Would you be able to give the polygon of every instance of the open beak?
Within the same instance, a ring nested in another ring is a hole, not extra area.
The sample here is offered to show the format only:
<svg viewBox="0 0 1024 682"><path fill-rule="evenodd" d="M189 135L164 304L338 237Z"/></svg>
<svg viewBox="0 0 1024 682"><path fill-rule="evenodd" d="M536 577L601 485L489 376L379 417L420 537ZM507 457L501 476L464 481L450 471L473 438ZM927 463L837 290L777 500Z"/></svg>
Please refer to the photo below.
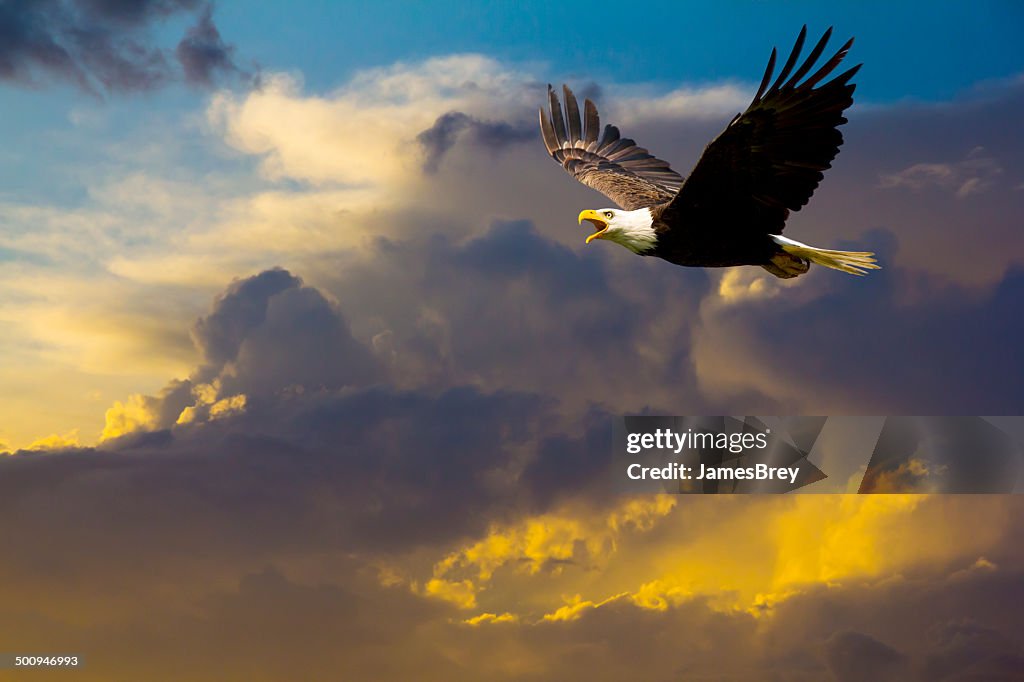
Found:
<svg viewBox="0 0 1024 682"><path fill-rule="evenodd" d="M601 236L607 231L609 224L597 211L591 210L584 210L579 215L579 225L585 220L591 222L595 228L595 232L589 235L586 239L586 244L589 244L592 240L602 238Z"/></svg>

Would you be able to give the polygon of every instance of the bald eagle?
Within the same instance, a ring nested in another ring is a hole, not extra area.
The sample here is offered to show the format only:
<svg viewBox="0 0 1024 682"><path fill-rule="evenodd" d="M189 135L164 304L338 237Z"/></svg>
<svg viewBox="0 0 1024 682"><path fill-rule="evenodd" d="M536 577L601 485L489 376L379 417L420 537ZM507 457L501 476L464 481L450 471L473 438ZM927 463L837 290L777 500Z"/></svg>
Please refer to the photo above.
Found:
<svg viewBox="0 0 1024 682"><path fill-rule="evenodd" d="M606 125L601 135L597 107L586 98L582 119L577 101L569 87L563 86L565 113L555 92L548 86L550 112L540 111L540 125L547 152L579 181L611 198L620 207L581 211L578 218L595 226L585 243L598 239L613 241L640 255L655 256L682 266L711 267L758 265L779 278L792 278L807 272L812 262L859 276L878 267L872 253L829 250L810 246L780 235L790 213L806 205L844 141L838 127L848 121L842 114L851 104L855 85L849 82L859 69L860 64L822 84L848 53L852 38L810 76L833 31L830 27L795 71L806 37L805 25L780 73L770 86L777 55L773 48L761 84L747 109L733 118L722 133L709 144L686 180L666 163L621 134L614 125Z"/></svg>

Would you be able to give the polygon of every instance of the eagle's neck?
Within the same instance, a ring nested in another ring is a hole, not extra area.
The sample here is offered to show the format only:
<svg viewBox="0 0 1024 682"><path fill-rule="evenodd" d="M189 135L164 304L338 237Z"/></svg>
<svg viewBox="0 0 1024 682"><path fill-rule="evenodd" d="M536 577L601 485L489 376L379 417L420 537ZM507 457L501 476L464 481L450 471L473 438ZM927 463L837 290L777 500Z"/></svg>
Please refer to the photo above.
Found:
<svg viewBox="0 0 1024 682"><path fill-rule="evenodd" d="M608 239L616 242L638 254L652 250L657 244L657 236L653 226L653 217L649 208L642 208L634 211L621 211L616 214L615 223L616 230L609 230Z"/></svg>

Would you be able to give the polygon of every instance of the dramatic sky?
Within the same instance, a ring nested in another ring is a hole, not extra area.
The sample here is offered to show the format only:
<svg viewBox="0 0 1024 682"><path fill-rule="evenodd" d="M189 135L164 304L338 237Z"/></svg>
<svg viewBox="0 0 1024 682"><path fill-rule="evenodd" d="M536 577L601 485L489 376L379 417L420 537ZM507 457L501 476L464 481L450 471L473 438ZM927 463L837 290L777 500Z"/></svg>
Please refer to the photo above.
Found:
<svg viewBox="0 0 1024 682"><path fill-rule="evenodd" d="M1021 414L1024 403L1024 135L1024 61L1020 3L658 3L629 10L620 3L477 3L38 0L0 4L0 454L0 650L83 653L90 663L74 680L566 679L741 680L1007 680L1024 665L1024 500L991 496L627 497L607 491L611 417L620 414ZM792 217L785 234L816 245L877 251L883 269L861 279L822 269L783 283L759 269L684 270L600 241L585 247L577 212L611 203L564 174L543 152L535 117L547 83L567 82L598 101L603 117L686 174L704 146L751 98L773 45L787 50L805 22L813 37L834 24L839 41L856 35L850 62L864 62L842 152L809 206Z"/></svg>

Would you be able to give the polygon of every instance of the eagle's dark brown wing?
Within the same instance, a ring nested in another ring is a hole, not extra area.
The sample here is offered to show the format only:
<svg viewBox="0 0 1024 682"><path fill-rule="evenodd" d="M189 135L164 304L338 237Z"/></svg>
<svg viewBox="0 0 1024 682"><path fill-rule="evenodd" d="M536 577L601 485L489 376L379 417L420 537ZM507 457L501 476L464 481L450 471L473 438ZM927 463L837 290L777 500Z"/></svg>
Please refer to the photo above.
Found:
<svg viewBox="0 0 1024 682"><path fill-rule="evenodd" d="M806 25L778 77L769 87L776 60L774 48L757 94L746 111L736 116L719 136L708 146L678 194L661 214L666 223L729 231L732 235L780 233L791 210L798 210L807 203L838 152L843 138L837 127L847 122L842 113L851 105L855 85L848 83L861 66L856 66L816 88L845 57L854 40L847 41L835 55L809 76L832 34L830 27L798 68L793 72L806 38Z"/></svg>
<svg viewBox="0 0 1024 682"><path fill-rule="evenodd" d="M683 178L669 167L668 163L653 156L630 139L621 137L618 129L612 125L606 125L602 135L596 106L589 99L585 100L582 124L577 99L567 86L563 86L565 105L564 115L557 95L549 84L550 115L541 107L540 122L543 139L549 154L580 182L604 194L624 209L632 210L670 201L683 184Z"/></svg>

